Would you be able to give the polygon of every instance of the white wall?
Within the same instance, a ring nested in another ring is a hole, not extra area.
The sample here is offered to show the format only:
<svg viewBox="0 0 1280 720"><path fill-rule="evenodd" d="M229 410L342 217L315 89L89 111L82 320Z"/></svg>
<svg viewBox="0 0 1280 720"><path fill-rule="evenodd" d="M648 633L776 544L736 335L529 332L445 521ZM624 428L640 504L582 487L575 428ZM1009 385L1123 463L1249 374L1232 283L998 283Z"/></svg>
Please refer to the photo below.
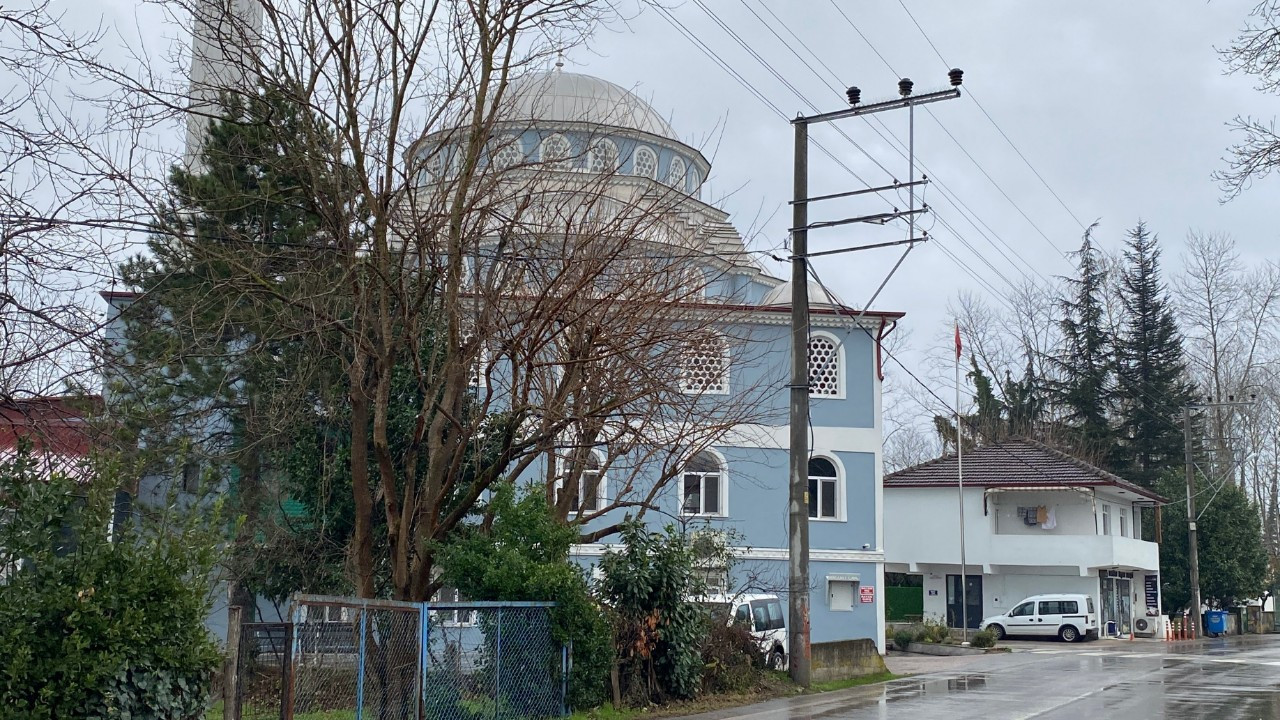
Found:
<svg viewBox="0 0 1280 720"><path fill-rule="evenodd" d="M989 505L996 518L996 533L1001 534L1049 535L1095 535L1095 520L1092 494L1072 491L1040 491L993 492L989 497ZM1053 529L1045 529L1040 525L1027 525L1018 514L1018 507L1043 507L1052 510L1056 524Z"/></svg>
<svg viewBox="0 0 1280 720"><path fill-rule="evenodd" d="M1087 594L1094 598L1095 608L1100 607L1100 588L1098 576L1039 574L997 573L982 576L983 618L1007 612L1022 600L1032 595L1058 593ZM958 566L937 566L926 569L922 572L924 599L924 617L942 621L946 619L946 574L958 574ZM977 574L971 567L970 574ZM930 595L930 591L936 591L936 595Z"/></svg>

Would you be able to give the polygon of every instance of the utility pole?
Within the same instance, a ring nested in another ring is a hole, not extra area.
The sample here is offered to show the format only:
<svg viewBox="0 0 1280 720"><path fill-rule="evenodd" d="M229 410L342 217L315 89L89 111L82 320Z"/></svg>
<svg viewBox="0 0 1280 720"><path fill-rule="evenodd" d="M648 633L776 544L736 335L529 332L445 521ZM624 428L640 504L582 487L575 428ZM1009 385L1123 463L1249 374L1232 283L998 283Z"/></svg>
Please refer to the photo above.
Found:
<svg viewBox="0 0 1280 720"><path fill-rule="evenodd" d="M912 115L908 182L811 197L808 193L808 129L810 125L903 108L959 97L963 74L958 68L948 72L951 89L912 96L912 80L904 78L899 83L900 99L859 106L861 91L855 86L846 91L851 108L809 116L799 116L792 121L795 133L793 197L791 319L792 361L790 388L790 458L788 543L789 572L788 595L788 659L790 676L799 686L808 687L811 681L808 464L809 402L808 348L809 338L808 258L817 256L907 244L907 251L928 237L914 237L914 217L929 208L915 208L915 186L927 184L928 179L914 180L914 124ZM812 253L808 249L808 230L858 223L883 223L900 218L909 218L908 237L904 240ZM807 207L812 202L903 189L912 193L909 209L810 224ZM887 278L866 305L871 304L887 282Z"/></svg>
<svg viewBox="0 0 1280 720"><path fill-rule="evenodd" d="M1195 504L1196 493L1195 484L1195 465L1193 453L1191 413L1192 409L1217 409L1227 407L1252 406L1257 395L1250 395L1250 402L1238 402L1230 395L1227 402L1213 402L1211 397L1205 404L1192 403L1184 406L1183 413L1186 484L1186 507L1188 526L1188 554L1191 597L1190 619L1192 632L1197 637L1203 636L1200 614L1202 599L1199 573L1197 515Z"/></svg>

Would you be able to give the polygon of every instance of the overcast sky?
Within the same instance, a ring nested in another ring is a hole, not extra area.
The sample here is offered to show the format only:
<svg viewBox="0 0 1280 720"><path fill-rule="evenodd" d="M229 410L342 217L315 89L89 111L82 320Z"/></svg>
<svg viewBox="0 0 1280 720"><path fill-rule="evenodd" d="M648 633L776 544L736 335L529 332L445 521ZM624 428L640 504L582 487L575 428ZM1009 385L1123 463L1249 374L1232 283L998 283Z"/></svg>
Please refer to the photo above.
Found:
<svg viewBox="0 0 1280 720"><path fill-rule="evenodd" d="M756 0L703 0L704 4L805 97L824 111L844 106L843 86L861 86L864 102L892 97L902 74L915 80L917 92L945 88L947 67L964 69L966 97L929 106L916 117L916 155L938 183L925 191L936 216L922 220L941 247L924 245L912 253L875 305L905 312L918 347L949 331L944 302L961 290L992 292L942 251L950 251L998 292L1022 278L1064 274L1072 269L1061 253L1078 247L1083 224L1102 221L1097 237L1105 248L1119 247L1124 231L1143 218L1162 240L1168 269L1174 271L1188 230L1229 233L1252 258L1274 258L1276 180L1266 180L1225 206L1212 177L1232 139L1225 123L1237 113L1274 116L1280 101L1254 92L1248 77L1225 76L1215 49L1232 41L1254 0L1199 2L963 2L907 0L906 5L946 61L945 65L899 2L839 2L847 21L829 0L766 0L785 28ZM757 229L754 248L781 244L790 222L792 127L678 32L660 12L648 11L622 31L600 33L590 49L570 54L568 69L594 74L634 89L670 118L684 140L702 147L713 161L712 188L742 230ZM695 1L672 8L672 16L789 116L811 109L742 47ZM840 126L866 153L827 128L813 135L869 184L906 178L906 161L874 131L888 132L874 122L853 118ZM863 304L898 256L894 249L818 259L820 276L849 304ZM810 233L814 250L905 236L901 228L849 227ZM853 189L864 184L814 149L810 187L813 194ZM890 198L813 209L812 220L875 212L904 202ZM898 139L907 137L905 112L878 115ZM981 111L983 107L1062 201L1057 200ZM752 10L795 48L819 77L770 32ZM943 195L960 200L958 210Z"/></svg>
<svg viewBox="0 0 1280 720"><path fill-rule="evenodd" d="M1274 258L1276 180L1268 179L1226 205L1211 177L1232 139L1225 122L1238 113L1272 117L1280 112L1280 101L1254 92L1248 77L1226 76L1214 48L1230 43L1255 0L1199 2L989 2L905 1L945 64L897 0L854 2L823 0L680 0L667 15L653 8L597 34L590 47L569 53L566 70L593 74L634 90L670 119L684 141L702 149L713 162L710 190L757 250L781 247L789 224L793 142L790 124L713 62L673 21L724 60L785 115L844 107L843 87L858 84L866 102L893 97L901 74L914 79L917 92L944 88L949 66L965 70L964 98L931 105L916 114L916 156L934 182L923 198L937 211L921 220L935 240L911 253L875 306L905 312L919 364L919 353L950 334L945 304L960 291L982 292L998 304L1009 283L1071 272L1063 253L1078 247L1083 225L1100 219L1099 242L1108 249L1119 247L1125 230L1143 218L1162 239L1168 271L1176 271L1186 234L1193 229L1232 235L1248 259ZM813 136L859 177L812 149L810 192L820 194L907 179L907 165L896 143L906 138L907 114L899 112L841 122L847 140L830 127L814 128ZM177 27L154 27L156 14L133 0L55 0L81 22L105 22L159 50L182 33ZM862 306L899 256L895 249L821 258L815 265L822 278L848 305ZM903 227L849 226L811 233L813 250L906 237ZM816 221L906 206L905 199L888 196L813 208ZM710 16L703 4L804 97L800 99ZM1018 156L1000 130L1019 148L1031 167Z"/></svg>

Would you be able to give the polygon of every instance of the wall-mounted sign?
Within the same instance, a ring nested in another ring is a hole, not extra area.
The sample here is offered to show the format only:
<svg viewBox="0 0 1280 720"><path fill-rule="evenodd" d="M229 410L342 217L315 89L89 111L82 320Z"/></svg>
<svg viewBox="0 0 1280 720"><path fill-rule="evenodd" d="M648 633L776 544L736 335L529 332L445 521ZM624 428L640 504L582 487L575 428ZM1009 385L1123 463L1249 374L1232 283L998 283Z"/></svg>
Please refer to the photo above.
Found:
<svg viewBox="0 0 1280 720"><path fill-rule="evenodd" d="M928 591L928 595L931 596L937 596L938 594L938 590L936 589L929 589Z"/></svg>
<svg viewBox="0 0 1280 720"><path fill-rule="evenodd" d="M860 602L865 604L874 602L875 595L875 591L874 587L860 587L859 592Z"/></svg>
<svg viewBox="0 0 1280 720"><path fill-rule="evenodd" d="M1146 607L1151 608L1158 609L1159 604L1158 583L1158 576L1154 575L1146 575L1144 584Z"/></svg>

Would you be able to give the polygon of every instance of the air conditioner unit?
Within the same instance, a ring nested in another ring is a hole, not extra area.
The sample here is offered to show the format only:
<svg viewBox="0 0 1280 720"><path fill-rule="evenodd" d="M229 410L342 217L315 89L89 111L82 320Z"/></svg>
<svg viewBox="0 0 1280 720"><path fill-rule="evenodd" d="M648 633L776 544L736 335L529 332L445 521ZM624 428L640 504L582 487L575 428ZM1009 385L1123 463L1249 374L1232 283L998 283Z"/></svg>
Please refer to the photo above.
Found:
<svg viewBox="0 0 1280 720"><path fill-rule="evenodd" d="M1139 616L1133 620L1134 635L1138 637L1163 637L1165 617L1159 616Z"/></svg>

